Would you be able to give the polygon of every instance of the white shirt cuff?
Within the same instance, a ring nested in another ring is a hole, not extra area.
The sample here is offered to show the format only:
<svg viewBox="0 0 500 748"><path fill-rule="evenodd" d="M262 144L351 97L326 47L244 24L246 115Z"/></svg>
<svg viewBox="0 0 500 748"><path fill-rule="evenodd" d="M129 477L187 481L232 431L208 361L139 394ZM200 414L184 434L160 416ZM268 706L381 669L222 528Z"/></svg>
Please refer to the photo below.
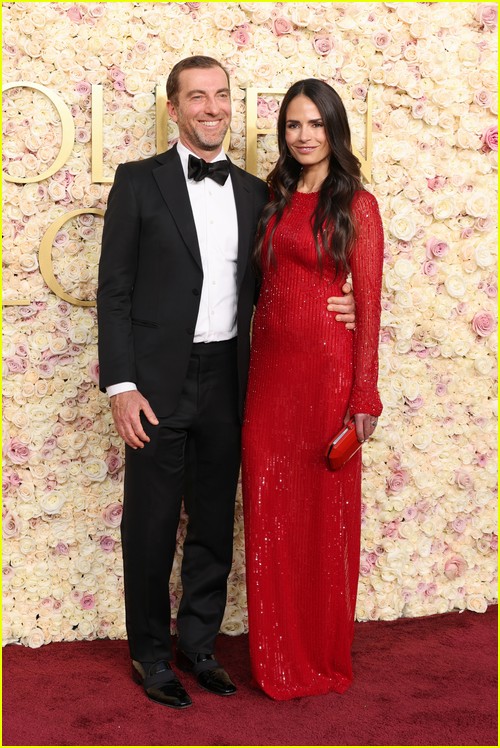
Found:
<svg viewBox="0 0 500 748"><path fill-rule="evenodd" d="M130 391L137 390L136 384L131 382L124 382L113 385L106 388L106 391L109 397L125 392Z"/></svg>

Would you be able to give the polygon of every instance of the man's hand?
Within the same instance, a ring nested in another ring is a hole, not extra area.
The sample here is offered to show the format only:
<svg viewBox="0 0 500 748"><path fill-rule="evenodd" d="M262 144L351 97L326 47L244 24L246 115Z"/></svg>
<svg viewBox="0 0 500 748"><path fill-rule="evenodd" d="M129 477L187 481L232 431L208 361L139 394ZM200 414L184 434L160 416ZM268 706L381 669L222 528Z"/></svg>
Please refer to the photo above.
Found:
<svg viewBox="0 0 500 748"><path fill-rule="evenodd" d="M146 399L136 390L132 390L115 395L111 397L111 408L112 414L116 428L119 434L129 446L135 449L144 447L144 443L151 441L145 432L140 420L140 413L142 411L150 423L157 426L159 422Z"/></svg>
<svg viewBox="0 0 500 748"><path fill-rule="evenodd" d="M346 324L346 329L353 330L355 327L355 303L351 285L347 282L342 286L343 297L331 297L327 299L327 309L331 312L337 312L335 319Z"/></svg>

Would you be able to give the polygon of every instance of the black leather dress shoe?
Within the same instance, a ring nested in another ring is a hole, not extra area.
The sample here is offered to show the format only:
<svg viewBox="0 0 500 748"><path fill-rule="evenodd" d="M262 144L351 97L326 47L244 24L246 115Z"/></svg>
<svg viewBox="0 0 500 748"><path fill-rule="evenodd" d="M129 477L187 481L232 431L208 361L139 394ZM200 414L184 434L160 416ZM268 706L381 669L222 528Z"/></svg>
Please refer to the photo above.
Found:
<svg viewBox="0 0 500 748"><path fill-rule="evenodd" d="M171 667L167 661L159 661L153 664L149 669L147 673L140 662L132 660L132 675L134 680L140 685L142 685L149 699L157 703L176 709L181 709L186 708L192 705L192 701L180 682L174 674Z"/></svg>
<svg viewBox="0 0 500 748"><path fill-rule="evenodd" d="M184 652L178 649L176 660L177 667L182 671L194 673L200 686L210 692L219 695L225 696L234 694L237 689L227 673L218 663L215 659L214 655L201 653L195 655L195 661L191 660Z"/></svg>

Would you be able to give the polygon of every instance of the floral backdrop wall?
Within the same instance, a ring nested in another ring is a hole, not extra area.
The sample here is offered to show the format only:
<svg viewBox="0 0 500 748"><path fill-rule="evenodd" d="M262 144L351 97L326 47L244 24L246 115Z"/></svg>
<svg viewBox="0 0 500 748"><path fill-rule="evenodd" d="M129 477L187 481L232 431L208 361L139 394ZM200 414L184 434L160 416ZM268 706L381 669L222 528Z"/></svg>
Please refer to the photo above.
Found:
<svg viewBox="0 0 500 748"><path fill-rule="evenodd" d="M110 180L118 163L155 153L155 85L164 84L171 66L183 56L204 52L220 59L231 73L234 114L229 152L237 164L245 166L245 98L247 86L284 89L299 78L316 76L336 86L348 110L356 143L362 152L368 89L373 97L373 146L370 188L380 203L386 234L380 385L385 407L376 436L364 450L363 529L357 619L389 619L465 609L482 612L496 595L495 433L496 184L497 150L496 42L497 6L489 3L22 3L3 3L3 84L26 81L51 89L69 109L75 130L74 142L61 168L41 180L22 181L49 171L64 138L59 114L42 90L21 86L6 89L3 107L3 170L13 180L4 183L4 426L3 519L4 641L36 646L50 641L125 636L120 538L123 450L113 426L106 396L99 392L95 308L66 301L49 289L41 272L40 244L47 229L67 212L81 211L58 228L51 246L53 276L71 297L94 301L101 228L110 182L91 181L91 85L103 85L103 170ZM246 630L243 530L239 495L235 535L235 555L223 632L236 634ZM273 129L281 96L267 93L258 98L258 127ZM258 174L264 178L276 158L276 139L269 133L258 138ZM171 585L174 614L179 596L179 553ZM168 124L168 139L175 141L175 126Z"/></svg>

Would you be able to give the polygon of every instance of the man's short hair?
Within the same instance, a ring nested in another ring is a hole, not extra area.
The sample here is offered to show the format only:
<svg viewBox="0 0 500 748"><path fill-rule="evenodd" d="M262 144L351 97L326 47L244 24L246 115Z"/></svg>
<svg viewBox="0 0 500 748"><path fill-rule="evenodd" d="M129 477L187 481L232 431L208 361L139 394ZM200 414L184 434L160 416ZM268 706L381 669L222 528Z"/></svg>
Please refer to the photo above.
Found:
<svg viewBox="0 0 500 748"><path fill-rule="evenodd" d="M228 89L230 86L229 75L227 71L219 61L213 58L206 56L199 55L186 58L175 64L170 73L166 83L167 98L175 104L178 100L179 88L179 78L180 74L183 70L200 68L207 69L217 67L223 70L227 78L228 84Z"/></svg>

